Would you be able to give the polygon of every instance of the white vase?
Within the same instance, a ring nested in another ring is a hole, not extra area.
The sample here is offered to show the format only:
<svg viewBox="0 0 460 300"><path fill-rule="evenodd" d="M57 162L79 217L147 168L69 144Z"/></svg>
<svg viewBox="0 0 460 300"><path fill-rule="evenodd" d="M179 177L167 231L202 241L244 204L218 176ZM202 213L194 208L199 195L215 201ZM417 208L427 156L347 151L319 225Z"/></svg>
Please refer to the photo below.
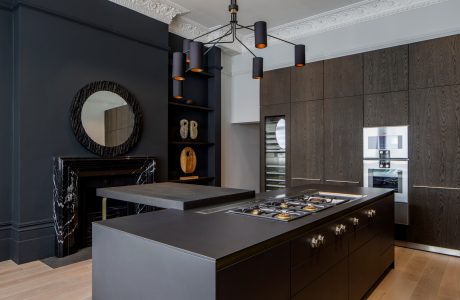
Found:
<svg viewBox="0 0 460 300"><path fill-rule="evenodd" d="M190 136L192 140L193 138L193 140L197 139L198 135L198 123L195 121L190 121Z"/></svg>
<svg viewBox="0 0 460 300"><path fill-rule="evenodd" d="M185 140L188 136L189 126L189 121L185 119L182 119L180 122L180 134L181 138Z"/></svg>

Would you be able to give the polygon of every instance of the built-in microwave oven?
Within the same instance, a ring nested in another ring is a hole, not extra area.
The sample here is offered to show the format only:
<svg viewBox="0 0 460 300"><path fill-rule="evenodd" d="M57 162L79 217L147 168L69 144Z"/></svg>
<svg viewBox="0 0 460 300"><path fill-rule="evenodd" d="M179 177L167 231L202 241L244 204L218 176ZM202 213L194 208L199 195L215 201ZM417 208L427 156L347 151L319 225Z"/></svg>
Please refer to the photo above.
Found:
<svg viewBox="0 0 460 300"><path fill-rule="evenodd" d="M408 126L395 126L393 127L380 127L364 128L363 135L363 157L366 159L379 159L383 153L382 150L388 156L384 159L408 159Z"/></svg>

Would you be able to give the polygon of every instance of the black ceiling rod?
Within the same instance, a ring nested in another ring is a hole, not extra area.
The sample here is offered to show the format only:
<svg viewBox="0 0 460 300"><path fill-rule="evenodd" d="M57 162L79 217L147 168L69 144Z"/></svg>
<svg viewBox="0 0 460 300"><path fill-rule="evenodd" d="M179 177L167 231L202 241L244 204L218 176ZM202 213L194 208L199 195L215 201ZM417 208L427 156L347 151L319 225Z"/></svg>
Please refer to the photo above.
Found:
<svg viewBox="0 0 460 300"><path fill-rule="evenodd" d="M227 24L225 25L219 26L218 28L214 29L213 30L201 35L196 37L193 39L191 40L194 41L200 38L210 34L214 32L222 29L230 25L231 24Z"/></svg>
<svg viewBox="0 0 460 300"><path fill-rule="evenodd" d="M217 41L218 42L212 43L212 47L208 48L205 52L204 55L205 55L211 51L216 45L217 44L221 41L221 39L229 35L232 31L232 29L230 29L226 34L220 37ZM209 44L211 44L210 42Z"/></svg>

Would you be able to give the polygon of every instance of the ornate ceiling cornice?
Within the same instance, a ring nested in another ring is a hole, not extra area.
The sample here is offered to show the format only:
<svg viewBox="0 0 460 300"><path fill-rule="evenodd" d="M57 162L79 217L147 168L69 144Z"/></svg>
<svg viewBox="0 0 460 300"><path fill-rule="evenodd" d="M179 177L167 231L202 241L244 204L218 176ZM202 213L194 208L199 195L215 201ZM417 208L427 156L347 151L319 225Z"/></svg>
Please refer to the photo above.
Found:
<svg viewBox="0 0 460 300"><path fill-rule="evenodd" d="M447 1L449 0L366 0L361 2L340 8L307 18L278 26L269 29L269 33L275 36L288 40L299 40L315 34L337 29L352 25L357 23L369 21L395 14ZM251 34L245 37L246 42L252 40L254 35ZM278 41L272 40L274 44Z"/></svg>
<svg viewBox="0 0 460 300"><path fill-rule="evenodd" d="M300 20L285 24L269 29L269 33L286 40L297 41L312 35L349 26L357 23L364 22L403 12L444 2L450 0L367 0ZM126 7L148 16L166 23L170 24L169 31L186 38L193 38L212 30L182 15L191 11L169 0L108 0ZM225 44L220 47L225 50L229 50L230 53L242 53L243 49L238 43L232 44ZM247 44L252 46L253 34L248 34L242 38ZM205 42L225 33L225 29L208 36ZM278 42L273 39L269 43L274 44Z"/></svg>
<svg viewBox="0 0 460 300"><path fill-rule="evenodd" d="M131 9L145 15L165 23L170 24L173 19L177 16L185 14L191 11L169 0L108 0L120 5Z"/></svg>

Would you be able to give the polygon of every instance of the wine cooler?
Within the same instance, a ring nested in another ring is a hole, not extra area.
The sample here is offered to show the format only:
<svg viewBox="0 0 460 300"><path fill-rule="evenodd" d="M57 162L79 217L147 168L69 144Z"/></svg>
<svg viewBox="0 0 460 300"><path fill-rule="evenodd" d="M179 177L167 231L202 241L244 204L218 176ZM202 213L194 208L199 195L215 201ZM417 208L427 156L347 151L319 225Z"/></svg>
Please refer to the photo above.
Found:
<svg viewBox="0 0 460 300"><path fill-rule="evenodd" d="M268 191L286 188L286 124L284 116L278 116L272 117L265 117L265 191Z"/></svg>

